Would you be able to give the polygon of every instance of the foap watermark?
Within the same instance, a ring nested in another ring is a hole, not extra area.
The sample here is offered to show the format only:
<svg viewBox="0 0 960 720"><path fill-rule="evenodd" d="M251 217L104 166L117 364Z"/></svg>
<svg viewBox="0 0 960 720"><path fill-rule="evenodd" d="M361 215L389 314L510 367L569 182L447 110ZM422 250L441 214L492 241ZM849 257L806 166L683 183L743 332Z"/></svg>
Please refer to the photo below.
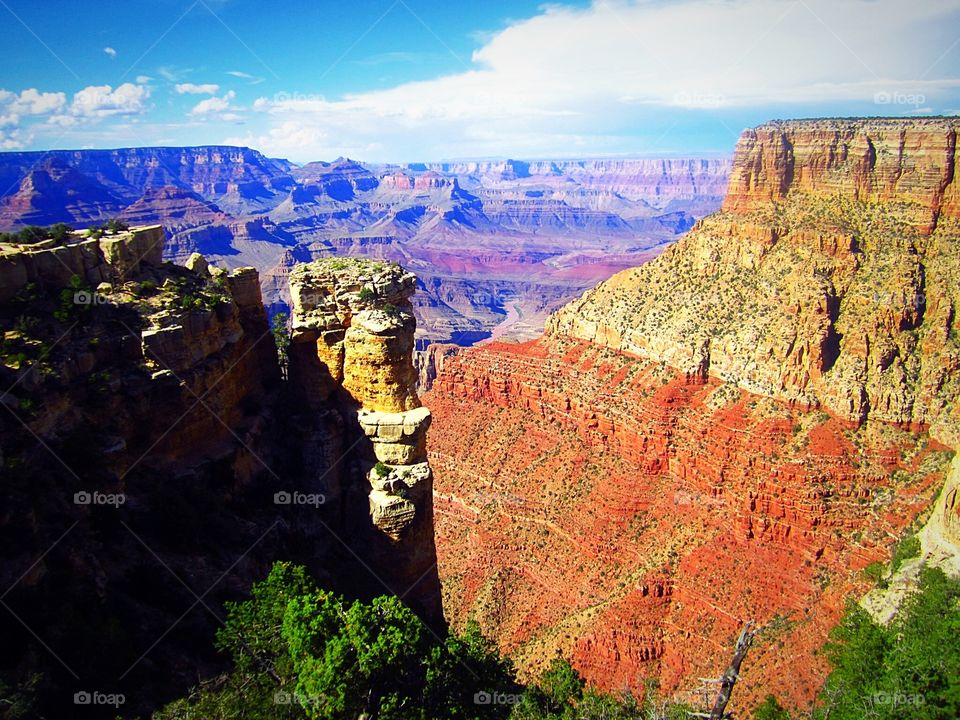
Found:
<svg viewBox="0 0 960 720"><path fill-rule="evenodd" d="M274 503L277 505L306 505L316 507L324 504L326 499L324 494L316 493L305 493L297 491L279 491L274 494Z"/></svg>
<svg viewBox="0 0 960 720"><path fill-rule="evenodd" d="M73 300L74 304L87 306L98 305L103 305L109 302L108 298L95 292L85 290L81 290L74 293Z"/></svg>
<svg viewBox="0 0 960 720"><path fill-rule="evenodd" d="M487 706L494 705L498 705L507 706L519 704L523 698L521 694L485 691L481 691L474 694L473 698L474 704Z"/></svg>
<svg viewBox="0 0 960 720"><path fill-rule="evenodd" d="M85 705L106 706L118 708L125 703L125 696L120 693L107 693L96 691L79 691L74 694L73 701L75 705Z"/></svg>
<svg viewBox="0 0 960 720"><path fill-rule="evenodd" d="M873 707L881 706L904 707L918 707L924 705L926 701L925 697L921 694L891 693L879 692L868 697L868 704Z"/></svg>
<svg viewBox="0 0 960 720"><path fill-rule="evenodd" d="M84 491L75 492L73 499L75 505L111 506L116 508L122 505L126 502L125 494L121 493L105 493L98 491Z"/></svg>
<svg viewBox="0 0 960 720"><path fill-rule="evenodd" d="M921 93L913 93L898 91L879 91L874 94L874 103L880 105L907 105L918 108L926 104L926 100L925 95Z"/></svg>
<svg viewBox="0 0 960 720"><path fill-rule="evenodd" d="M691 108L700 108L713 109L718 108L726 104L726 98L722 94L710 91L682 91L675 94L674 99L674 104L682 107Z"/></svg>
<svg viewBox="0 0 960 720"><path fill-rule="evenodd" d="M299 705L303 707L318 705L321 699L316 696L310 696L297 692L292 692L280 690L275 692L273 698L274 705Z"/></svg>
<svg viewBox="0 0 960 720"><path fill-rule="evenodd" d="M325 96L320 94L306 93L295 91L291 92L285 91L279 91L273 95L272 102L275 104L300 103L314 103L325 102Z"/></svg>

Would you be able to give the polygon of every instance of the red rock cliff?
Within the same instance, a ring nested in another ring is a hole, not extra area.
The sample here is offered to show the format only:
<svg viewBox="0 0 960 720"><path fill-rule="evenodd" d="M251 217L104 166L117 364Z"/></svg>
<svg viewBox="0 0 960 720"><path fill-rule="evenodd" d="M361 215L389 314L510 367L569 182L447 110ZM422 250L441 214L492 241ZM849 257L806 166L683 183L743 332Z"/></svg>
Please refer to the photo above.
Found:
<svg viewBox="0 0 960 720"><path fill-rule="evenodd" d="M849 596L863 594L862 567L880 558L941 487L947 465L947 446L957 441L955 406L960 356L956 341L958 220L954 208L955 121L929 120L775 122L745 133L738 146L725 209L701 222L680 242L649 264L616 275L551 317L544 338L524 345L493 345L446 357L426 398L435 415L430 451L435 478L438 548L445 610L455 625L475 615L525 672L535 674L558 651L571 659L590 681L608 689L640 688L654 677L666 692L697 703L698 679L719 674L741 621L752 617L765 627L733 698L741 713L772 692L798 708L810 705L828 669L818 650Z"/></svg>

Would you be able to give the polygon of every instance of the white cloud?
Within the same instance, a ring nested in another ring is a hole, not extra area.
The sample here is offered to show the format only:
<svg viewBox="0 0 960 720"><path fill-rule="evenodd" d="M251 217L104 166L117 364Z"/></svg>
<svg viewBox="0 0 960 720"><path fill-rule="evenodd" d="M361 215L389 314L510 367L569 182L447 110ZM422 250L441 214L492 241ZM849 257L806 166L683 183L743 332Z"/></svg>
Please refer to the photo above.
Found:
<svg viewBox="0 0 960 720"><path fill-rule="evenodd" d="M569 142L634 133L652 113L685 113L791 105L800 113L826 103L871 105L877 92L922 93L932 107L956 97L960 85L955 55L944 54L953 39L935 29L956 26L960 18L960 1L929 0L904 11L902 0L725 0L688 0L670 3L641 0L597 1L589 8L547 6L540 14L495 33L473 54L471 68L456 74L332 100L301 95L258 99L253 108L269 113L272 127L249 140L268 153L277 154L292 146L289 137L308 138L313 128L318 145L296 148L299 157L333 147L363 147L381 141L395 159L404 151L408 158L449 156L457 154L563 152Z"/></svg>
<svg viewBox="0 0 960 720"><path fill-rule="evenodd" d="M89 86L74 94L70 110L71 115L81 118L99 118L143 114L147 109L146 102L150 95L150 91L148 87L131 83L125 83L114 89L109 85L95 86Z"/></svg>
<svg viewBox="0 0 960 720"><path fill-rule="evenodd" d="M44 115L54 113L62 109L66 104L66 95L61 92L41 92L34 88L30 88L17 93L4 90L0 90L0 112L18 117Z"/></svg>
<svg viewBox="0 0 960 720"><path fill-rule="evenodd" d="M32 138L25 138L19 128L8 130L0 129L0 150L18 150L23 148Z"/></svg>
<svg viewBox="0 0 960 720"><path fill-rule="evenodd" d="M117 56L117 51L113 48L108 46L103 48L103 52L108 55L111 59L115 59Z"/></svg>
<svg viewBox="0 0 960 720"><path fill-rule="evenodd" d="M178 94L204 94L213 95L219 92L221 86L212 83L204 84L180 83L175 86L175 89Z"/></svg>
<svg viewBox="0 0 960 720"><path fill-rule="evenodd" d="M152 77L145 75L138 75L135 79L136 84L146 84L152 81L153 79Z"/></svg>
<svg viewBox="0 0 960 720"><path fill-rule="evenodd" d="M231 90L226 93L223 97L212 97L197 103L190 112L191 115L204 115L213 113L224 112L230 109L230 103L235 97L235 92Z"/></svg>
<svg viewBox="0 0 960 720"><path fill-rule="evenodd" d="M233 70L231 71L226 71L226 74L238 78L243 79L248 81L248 84L259 84L263 82L264 78L252 75L242 71Z"/></svg>

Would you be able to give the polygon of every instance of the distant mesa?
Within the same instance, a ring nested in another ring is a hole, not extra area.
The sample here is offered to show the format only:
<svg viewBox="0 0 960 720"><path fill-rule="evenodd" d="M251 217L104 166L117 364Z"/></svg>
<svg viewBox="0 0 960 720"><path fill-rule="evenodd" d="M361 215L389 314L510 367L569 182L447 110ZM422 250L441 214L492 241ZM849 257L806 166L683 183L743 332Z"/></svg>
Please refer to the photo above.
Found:
<svg viewBox="0 0 960 720"><path fill-rule="evenodd" d="M264 295L271 309L290 309L286 280L290 247L299 260L352 255L400 262L416 270L423 289L414 299L418 347L436 340L467 344L491 336L527 338L539 333L547 314L613 272L647 261L720 203L730 166L728 160L663 159L556 161L511 160L369 165L347 158L296 166L246 148L204 146L0 154L0 180L13 189L0 200L0 229L63 221L82 228L117 216L137 224L160 223L167 231L166 257L182 263L195 251L226 267L254 266L260 270Z"/></svg>

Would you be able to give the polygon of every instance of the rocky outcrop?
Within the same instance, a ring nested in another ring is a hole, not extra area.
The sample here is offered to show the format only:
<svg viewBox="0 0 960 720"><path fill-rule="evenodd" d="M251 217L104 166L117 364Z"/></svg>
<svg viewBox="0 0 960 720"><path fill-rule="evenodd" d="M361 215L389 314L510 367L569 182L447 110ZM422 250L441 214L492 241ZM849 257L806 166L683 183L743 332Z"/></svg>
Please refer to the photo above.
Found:
<svg viewBox="0 0 960 720"><path fill-rule="evenodd" d="M548 324L548 333L571 335L666 363L690 375L713 374L755 392L810 406L820 406L856 422L872 419L921 425L953 424L949 411L960 389L960 347L956 344L957 266L955 260L960 224L951 209L956 121L934 120L798 121L775 123L745 133L738 146L724 211L702 221L686 238L653 262L615 276L556 314Z"/></svg>
<svg viewBox="0 0 960 720"><path fill-rule="evenodd" d="M299 470L285 465L284 417L270 411L281 379L253 268L228 273L195 260L194 270L160 261L164 237L161 228L135 228L97 239L78 233L61 241L4 247L4 269L21 268L16 294L0 303L0 457L4 485L0 532L6 550L0 564L7 609L0 619L5 661L4 682L38 676L38 715L68 717L74 710L73 694L90 685L128 695L128 711L140 715L195 682L198 674L218 673L222 662L195 639L212 637L216 623L211 612L184 612L202 591L210 609L239 598L291 547L312 547L298 557L321 574L329 567L330 552L316 542L316 531L287 508L270 501L278 491L301 490ZM315 467L334 468L325 479L335 484L336 434L328 430L311 444ZM102 652L84 653L93 632ZM43 628L39 643L27 628ZM56 660L43 646L56 644ZM67 605L79 614L59 612Z"/></svg>
<svg viewBox="0 0 960 720"><path fill-rule="evenodd" d="M408 598L432 623L441 621L433 530L432 473L427 462L426 433L431 421L430 411L421 406L415 389L417 376L413 361L415 324L410 299L415 290L416 277L395 264L367 260L331 259L296 266L289 276L293 308L290 356L290 381L313 405L335 404L344 418L354 462L352 514L360 541L358 551L392 591Z"/></svg>
<svg viewBox="0 0 960 720"><path fill-rule="evenodd" d="M75 711L73 693L92 687L127 695L126 713L145 714L198 681L227 669L210 644L226 602L241 600L277 559L303 563L327 588L354 598L397 594L443 631L432 517L432 474L425 450L430 411L420 406L414 389L413 328L409 302L414 277L394 266L346 263L321 283L310 267L296 277L317 279L318 301L300 294L309 322L298 324L294 356L290 382L283 382L255 268L223 269L194 252L182 266L162 261L164 231L156 226L96 237L82 230L57 241L4 245L0 270L8 296L0 305L0 446L4 500L0 515L0 582L6 590L0 628L4 641L4 682L25 683L37 676L40 715L63 718ZM335 388L301 383L300 360L312 354L311 371L320 368L315 337L337 325L342 331L342 362L322 366L326 375L339 378ZM346 267L365 278L362 288L351 285ZM92 635L103 652L88 657ZM42 641L30 629L43 628Z"/></svg>
<svg viewBox="0 0 960 720"><path fill-rule="evenodd" d="M29 283L34 283L43 288L67 288L74 276L87 283L96 285L102 282L126 282L140 277L145 266L160 267L165 233L160 226L148 226L102 236L98 238L85 233L76 233L63 242L48 240L26 245L0 242L0 303L15 297Z"/></svg>
<svg viewBox="0 0 960 720"><path fill-rule="evenodd" d="M410 299L415 290L416 278L396 265L382 262L345 259L333 259L296 266L291 274L293 371L303 374L302 384L310 387L312 393L325 400L334 388L342 388L360 406L373 411L400 412L420 407L415 390L415 376L412 359L415 326Z"/></svg>
<svg viewBox="0 0 960 720"><path fill-rule="evenodd" d="M729 185L723 207L725 211L745 214L785 200L792 192L819 199L841 198L866 203L904 203L913 206L909 219L924 233L931 232L941 215L956 218L960 215L960 190L954 176L957 157L956 133L960 124L950 119L876 119L775 121L744 132L737 144Z"/></svg>

